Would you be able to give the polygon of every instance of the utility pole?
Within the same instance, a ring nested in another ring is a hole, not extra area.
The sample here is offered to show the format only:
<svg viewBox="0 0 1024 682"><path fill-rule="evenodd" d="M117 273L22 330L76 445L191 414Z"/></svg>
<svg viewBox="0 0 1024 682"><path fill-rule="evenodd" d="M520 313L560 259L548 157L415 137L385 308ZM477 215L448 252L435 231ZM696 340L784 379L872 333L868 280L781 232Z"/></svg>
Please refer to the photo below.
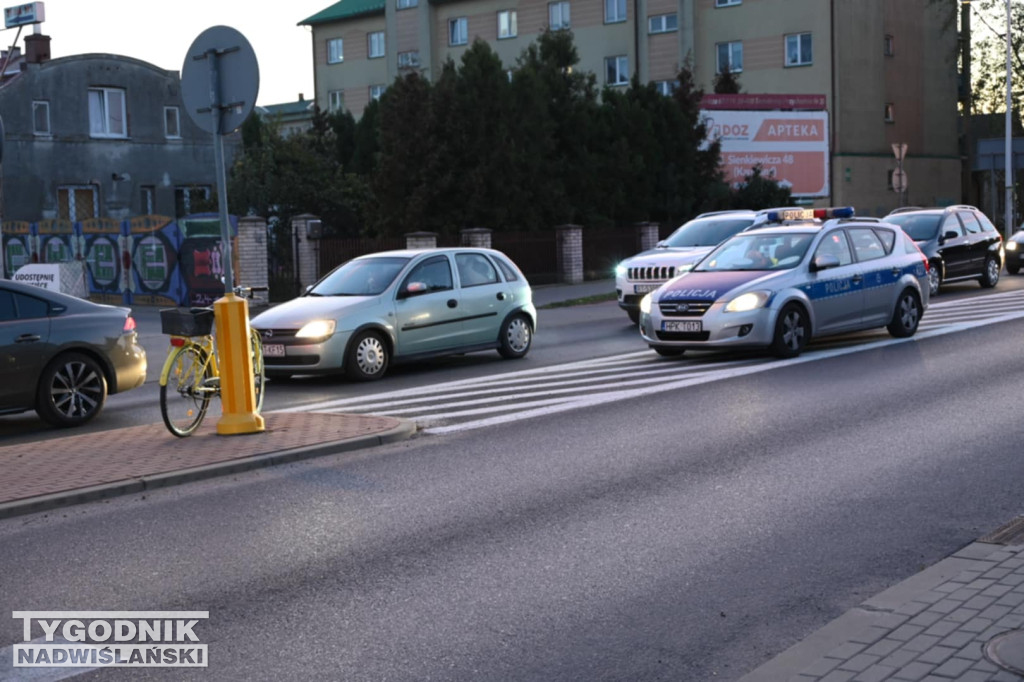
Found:
<svg viewBox="0 0 1024 682"><path fill-rule="evenodd" d="M962 202L974 205L973 196L972 170L974 157L970 123L972 113L971 48L972 37L971 30L971 0L961 0L961 28L960 41L962 73L961 71L961 81L962 147Z"/></svg>
<svg viewBox="0 0 1024 682"><path fill-rule="evenodd" d="M1013 204L1014 184L1014 167L1012 149L1012 55L1011 32L1011 0L1006 0L1006 100L1005 139L1005 234L1007 240L1014 232L1014 208Z"/></svg>

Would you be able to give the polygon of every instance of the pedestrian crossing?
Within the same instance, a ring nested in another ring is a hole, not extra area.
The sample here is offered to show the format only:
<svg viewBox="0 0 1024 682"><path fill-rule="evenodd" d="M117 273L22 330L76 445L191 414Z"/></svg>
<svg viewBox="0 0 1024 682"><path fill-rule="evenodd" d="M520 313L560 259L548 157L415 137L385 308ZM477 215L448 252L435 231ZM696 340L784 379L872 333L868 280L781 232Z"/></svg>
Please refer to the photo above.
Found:
<svg viewBox="0 0 1024 682"><path fill-rule="evenodd" d="M488 376L375 394L317 402L282 410L346 413L370 413L411 419L426 433L441 434L474 429L615 402L741 376L900 343L904 343L1024 317L1024 290L948 301L938 300L927 309L915 337L894 340L884 329L831 339L822 344L813 344L799 357L782 361L763 354L685 356L681 358L663 358L646 348L628 353Z"/></svg>

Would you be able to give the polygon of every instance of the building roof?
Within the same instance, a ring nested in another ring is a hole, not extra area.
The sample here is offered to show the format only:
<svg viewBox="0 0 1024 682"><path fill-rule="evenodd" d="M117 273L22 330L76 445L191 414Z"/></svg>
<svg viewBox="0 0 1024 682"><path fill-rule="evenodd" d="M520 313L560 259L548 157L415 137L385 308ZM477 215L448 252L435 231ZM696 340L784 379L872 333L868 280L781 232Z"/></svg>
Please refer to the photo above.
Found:
<svg viewBox="0 0 1024 682"><path fill-rule="evenodd" d="M384 13L386 0L341 0L302 21L298 22L298 25L317 25L375 13Z"/></svg>
<svg viewBox="0 0 1024 682"><path fill-rule="evenodd" d="M305 115L310 115L315 102L311 100L300 99L299 101L269 105L264 105L259 107L265 115L272 116L280 116L283 118L290 118L301 117Z"/></svg>

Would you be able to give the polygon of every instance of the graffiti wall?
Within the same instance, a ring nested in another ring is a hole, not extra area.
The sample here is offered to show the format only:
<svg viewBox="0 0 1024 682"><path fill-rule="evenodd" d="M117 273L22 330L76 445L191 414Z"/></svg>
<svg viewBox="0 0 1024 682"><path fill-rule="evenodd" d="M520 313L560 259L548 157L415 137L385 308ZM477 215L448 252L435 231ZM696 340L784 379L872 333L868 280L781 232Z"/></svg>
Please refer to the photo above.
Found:
<svg viewBox="0 0 1024 682"><path fill-rule="evenodd" d="M176 220L165 216L147 215L125 220L95 218L73 223L61 220L47 220L34 223L12 221L0 223L0 239L3 245L4 277L10 277L20 266L31 263L85 262L90 299L101 303L175 306L209 305L224 293L225 252L218 214L200 214ZM230 215L229 222L235 264L234 273L238 273L237 218Z"/></svg>

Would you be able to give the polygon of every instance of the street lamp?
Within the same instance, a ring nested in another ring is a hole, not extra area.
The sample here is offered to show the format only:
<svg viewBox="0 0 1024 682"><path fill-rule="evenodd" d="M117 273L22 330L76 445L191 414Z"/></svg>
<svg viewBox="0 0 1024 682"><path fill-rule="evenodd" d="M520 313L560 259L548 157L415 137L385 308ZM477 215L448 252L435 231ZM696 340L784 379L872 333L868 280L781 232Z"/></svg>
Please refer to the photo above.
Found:
<svg viewBox="0 0 1024 682"><path fill-rule="evenodd" d="M1012 116L1012 66L1011 57L1012 53L1011 42L1011 5L1010 0L1006 0L1006 106L1005 129L1005 148L1004 152L1005 166L1005 234L1007 239L1013 234L1013 195L1014 183L1012 149L1012 128L1011 124Z"/></svg>

